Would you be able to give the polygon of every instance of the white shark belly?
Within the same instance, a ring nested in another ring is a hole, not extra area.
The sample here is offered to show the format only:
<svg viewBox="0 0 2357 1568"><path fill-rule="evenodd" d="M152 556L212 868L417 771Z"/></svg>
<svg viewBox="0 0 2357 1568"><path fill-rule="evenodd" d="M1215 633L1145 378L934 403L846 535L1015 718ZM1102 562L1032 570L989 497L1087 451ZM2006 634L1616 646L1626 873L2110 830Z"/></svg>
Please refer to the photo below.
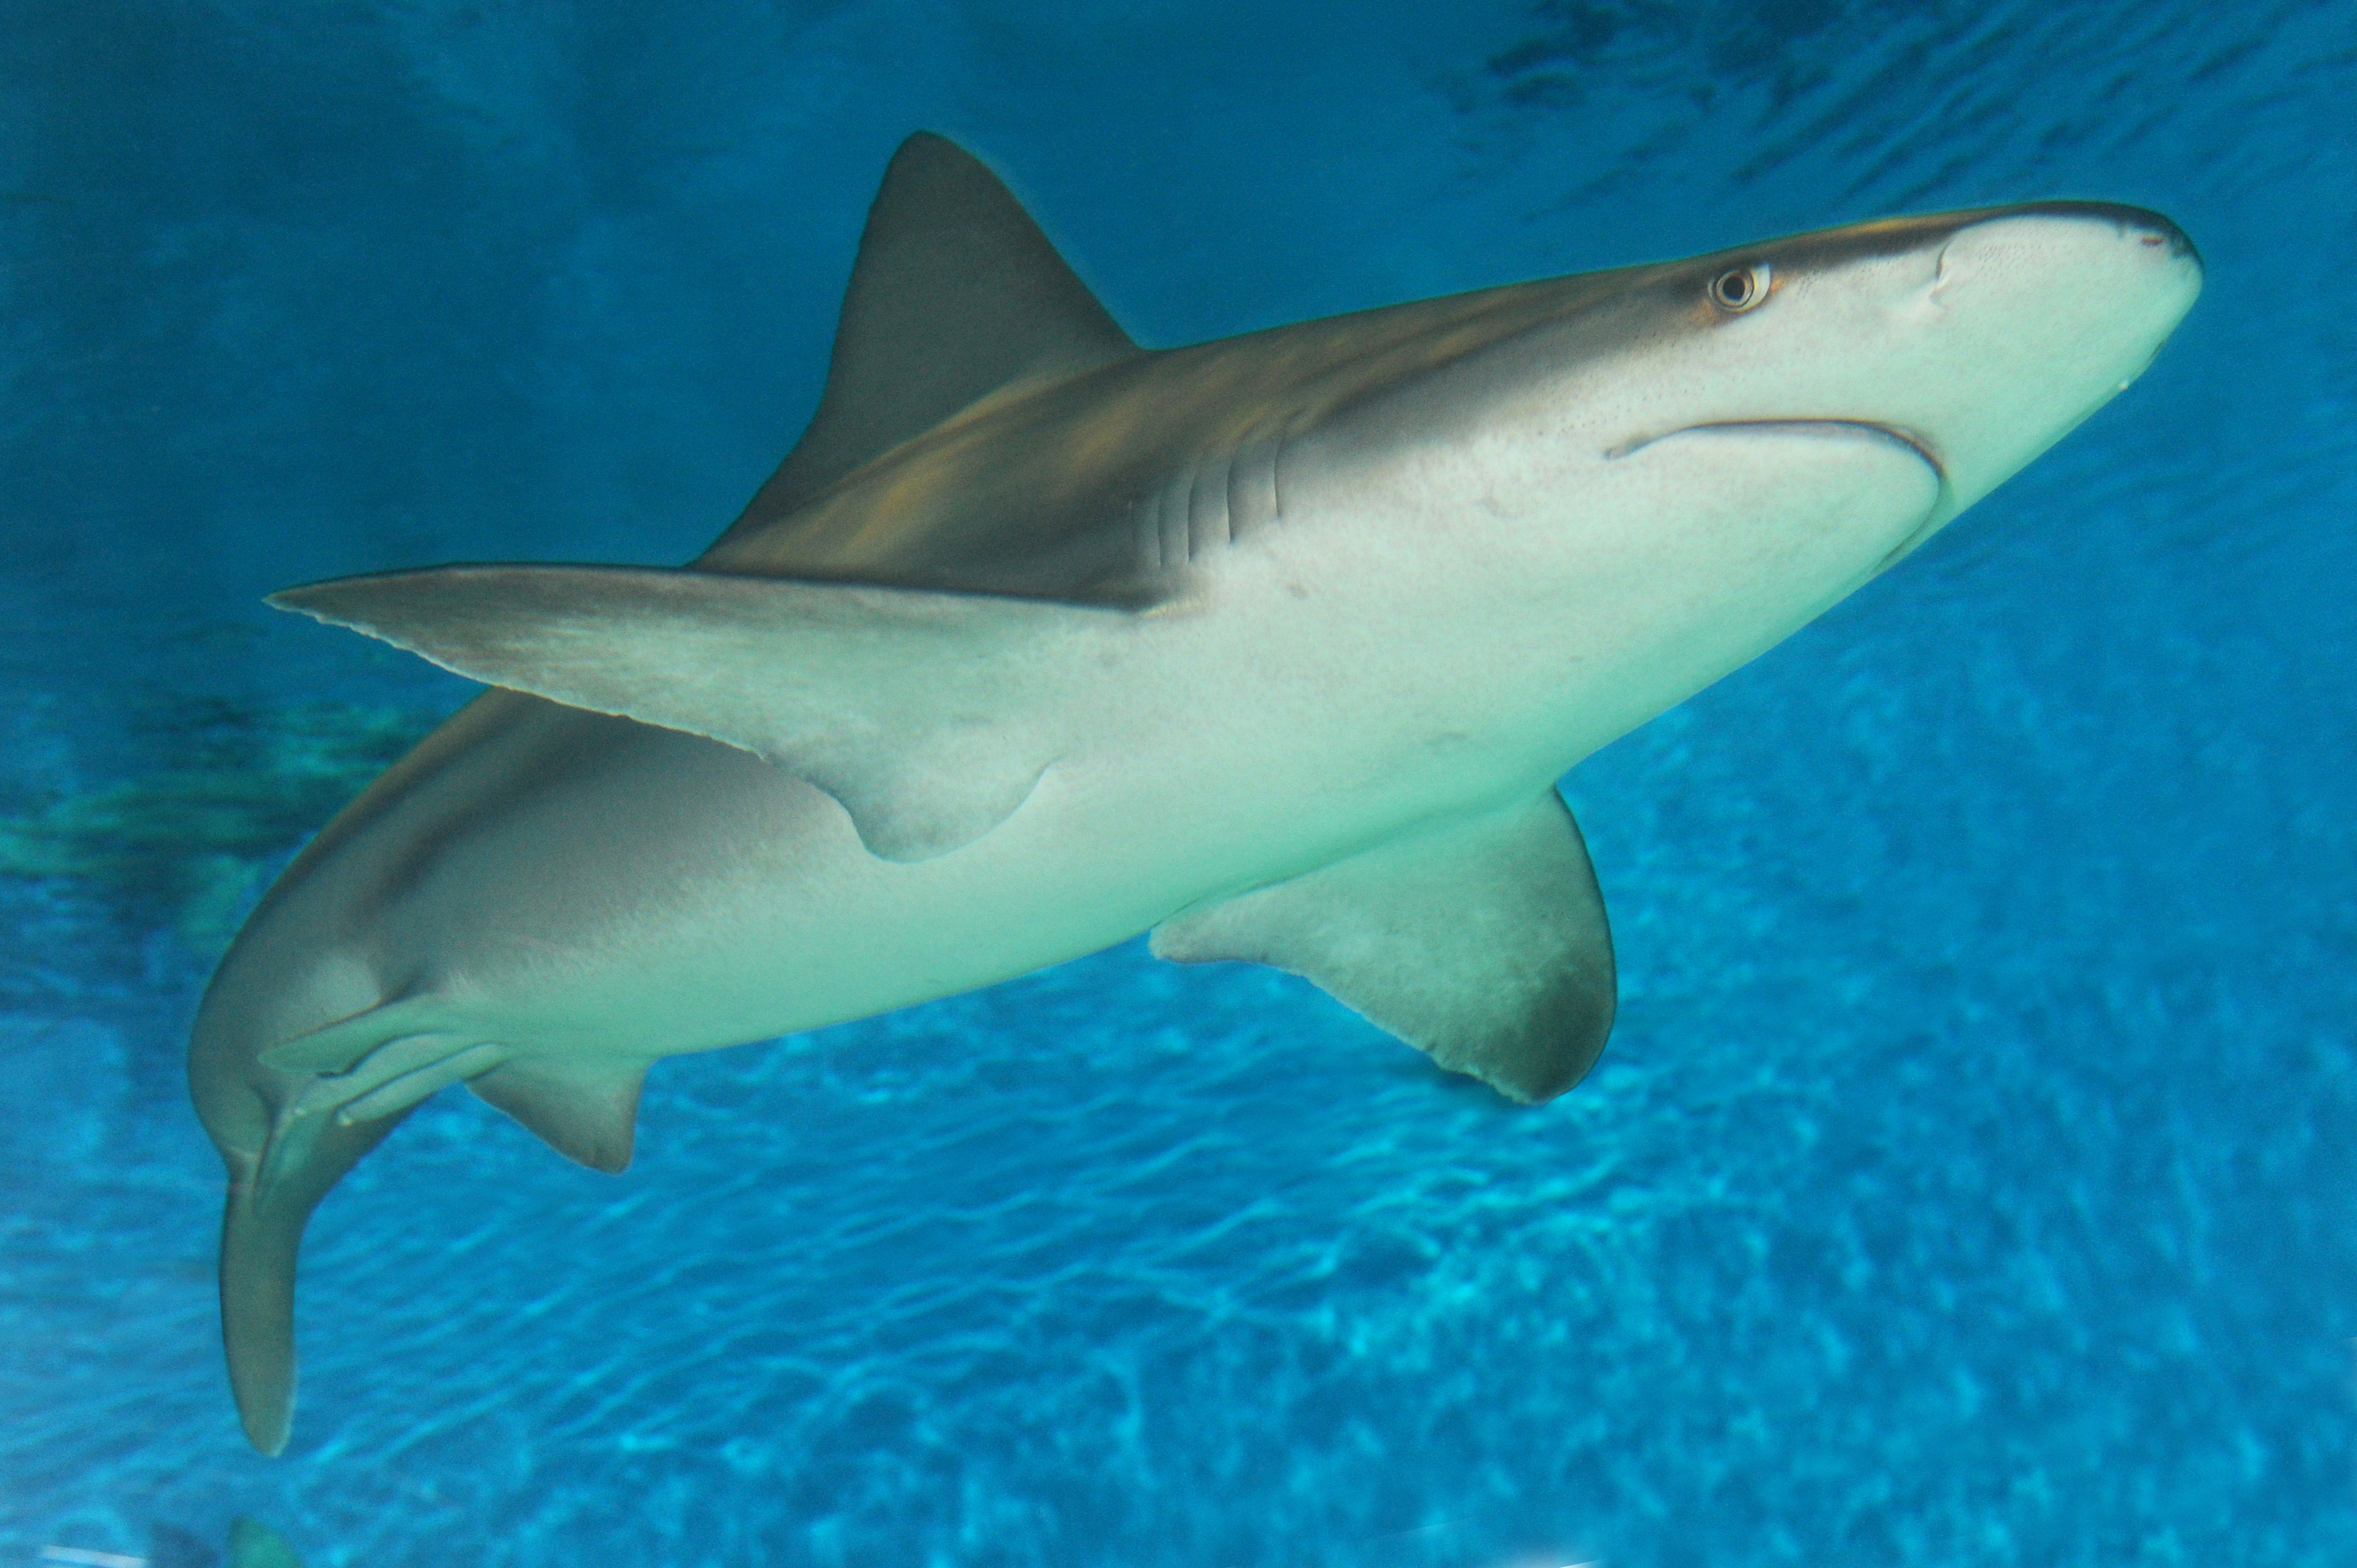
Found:
<svg viewBox="0 0 2357 1568"><path fill-rule="evenodd" d="M1453 485L1389 471L1313 470L1286 521L1197 564L1194 591L1151 615L1061 695L1070 742L1010 818L959 850L915 862L878 858L824 792L744 752L677 732L534 705L539 735L509 738L505 786L481 788L462 830L422 832L369 918L387 993L438 992L468 1015L463 1033L513 1047L651 1058L820 1026L990 984L1127 940L1185 909L1312 871L1402 834L1534 797L1584 756L1777 641L1866 575L1932 500L1934 478L1910 452L1874 435L1749 432L1677 441L1570 476L1548 551L1533 553ZM1686 575L1644 569L1673 532L1704 551L1759 553L1794 590L1724 603L1695 593ZM1703 467L1720 481L1681 507L1663 503L1663 486ZM1756 481L1782 478L1792 503L1761 513Z"/></svg>
<svg viewBox="0 0 2357 1568"><path fill-rule="evenodd" d="M1128 940L1183 908L1315 869L1416 825L1535 792L1561 768L1528 744L1496 745L1506 723L1362 592L1328 582L1300 600L1301 564L1265 553L1207 581L1208 607L1163 618L1088 698L1087 746L1055 760L1012 817L963 849L910 864L870 854L841 808L817 788L717 741L534 703L520 723L533 733L494 738L502 782L476 791L463 822L436 823L429 800L388 812L368 830L389 840L387 865L339 922L361 933L386 994L437 993L466 1033L529 1051L553 1048L646 1059L820 1026L987 985Z"/></svg>

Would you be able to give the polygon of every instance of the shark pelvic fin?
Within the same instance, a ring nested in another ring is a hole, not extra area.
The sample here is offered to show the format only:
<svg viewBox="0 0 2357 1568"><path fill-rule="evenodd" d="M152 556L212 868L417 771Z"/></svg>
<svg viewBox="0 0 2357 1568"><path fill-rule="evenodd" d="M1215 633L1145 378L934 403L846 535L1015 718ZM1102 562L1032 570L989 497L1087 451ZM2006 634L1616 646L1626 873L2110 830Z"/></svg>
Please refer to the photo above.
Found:
<svg viewBox="0 0 2357 1568"><path fill-rule="evenodd" d="M393 998L296 1036L256 1053L260 1064L280 1072L343 1072L392 1040L434 1032L440 1016L438 999L429 994Z"/></svg>
<svg viewBox="0 0 2357 1568"><path fill-rule="evenodd" d="M839 321L829 373L817 410L803 437L722 539L792 512L844 475L1007 384L1030 378L1071 373L1135 353L1136 349L1001 181L974 156L943 137L920 132L905 140L889 165L868 216Z"/></svg>
<svg viewBox="0 0 2357 1568"><path fill-rule="evenodd" d="M1130 613L1048 601L664 570L576 567L464 566L339 580L274 594L269 602L403 647L460 674L575 706L707 736L753 752L822 789L845 807L867 849L885 859L917 862L952 851L990 831L1023 803L1066 744L1046 695L1078 670L1112 656Z"/></svg>
<svg viewBox="0 0 2357 1568"><path fill-rule="evenodd" d="M1157 956L1185 962L1235 959L1266 963L1301 975L1450 1069L1476 1076L1515 1101L1535 1102L1563 1092L1586 1074L1603 1048L1617 1007L1614 961L1603 902L1577 826L1553 789L1525 807L1384 845L1308 875L1178 916L1154 930L1151 948Z"/></svg>
<svg viewBox="0 0 2357 1568"><path fill-rule="evenodd" d="M538 1058L527 1058L509 1062L468 1083L472 1092L518 1122L560 1153L585 1165L614 1174L625 1170L632 1156L637 1108L646 1071L644 1063L573 1065Z"/></svg>

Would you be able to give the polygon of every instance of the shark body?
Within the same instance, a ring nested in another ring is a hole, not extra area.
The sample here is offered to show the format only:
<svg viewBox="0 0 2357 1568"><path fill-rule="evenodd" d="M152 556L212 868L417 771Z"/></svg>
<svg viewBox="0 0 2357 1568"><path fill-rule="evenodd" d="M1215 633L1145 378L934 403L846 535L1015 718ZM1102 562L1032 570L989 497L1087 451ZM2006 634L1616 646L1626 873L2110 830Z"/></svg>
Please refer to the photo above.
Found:
<svg viewBox="0 0 2357 1568"><path fill-rule="evenodd" d="M256 909L208 989L190 1047L194 1097L230 1171L221 1290L232 1387L255 1446L283 1449L292 1412L295 1253L318 1197L425 1096L460 1080L572 1157L611 1170L628 1162L639 1085L653 1059L816 1027L995 983L1150 931L1163 957L1257 960L1299 972L1446 1065L1533 1102L1573 1085L1601 1052L1615 1006L1611 940L1593 871L1554 781L1582 757L1765 650L1915 547L2140 374L2199 292L2200 261L2167 220L2130 208L2061 202L1859 225L1674 263L1518 285L1155 352L1134 346L983 166L941 138L916 136L895 157L871 215L812 428L735 525L687 570L469 565L317 584L274 601L388 640L494 686L397 764L308 845Z"/></svg>

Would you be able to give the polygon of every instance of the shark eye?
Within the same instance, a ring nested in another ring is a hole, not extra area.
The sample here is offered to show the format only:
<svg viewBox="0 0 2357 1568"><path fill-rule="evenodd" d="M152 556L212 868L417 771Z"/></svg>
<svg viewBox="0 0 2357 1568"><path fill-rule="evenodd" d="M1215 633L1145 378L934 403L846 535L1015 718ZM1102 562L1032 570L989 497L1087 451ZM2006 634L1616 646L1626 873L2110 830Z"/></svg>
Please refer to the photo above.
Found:
<svg viewBox="0 0 2357 1568"><path fill-rule="evenodd" d="M1770 281L1770 270L1766 263L1728 269L1713 279L1708 287L1708 294L1714 305L1727 314L1739 314L1753 308L1767 297Z"/></svg>

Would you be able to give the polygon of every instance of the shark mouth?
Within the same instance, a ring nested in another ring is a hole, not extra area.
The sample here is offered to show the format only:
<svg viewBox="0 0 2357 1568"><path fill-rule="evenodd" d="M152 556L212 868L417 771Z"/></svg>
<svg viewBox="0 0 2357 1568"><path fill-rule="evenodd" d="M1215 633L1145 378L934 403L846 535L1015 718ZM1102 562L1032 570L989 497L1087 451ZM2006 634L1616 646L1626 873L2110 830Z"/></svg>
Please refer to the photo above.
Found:
<svg viewBox="0 0 2357 1568"><path fill-rule="evenodd" d="M1928 466L1939 478L1944 490L1949 478L1943 463L1923 436L1901 427L1874 421L1843 418L1764 418L1705 422L1632 439L1606 450L1603 455L1609 460L1622 458L1663 440L1677 435L1716 430L1813 433L1843 431L1861 433L1904 446Z"/></svg>

